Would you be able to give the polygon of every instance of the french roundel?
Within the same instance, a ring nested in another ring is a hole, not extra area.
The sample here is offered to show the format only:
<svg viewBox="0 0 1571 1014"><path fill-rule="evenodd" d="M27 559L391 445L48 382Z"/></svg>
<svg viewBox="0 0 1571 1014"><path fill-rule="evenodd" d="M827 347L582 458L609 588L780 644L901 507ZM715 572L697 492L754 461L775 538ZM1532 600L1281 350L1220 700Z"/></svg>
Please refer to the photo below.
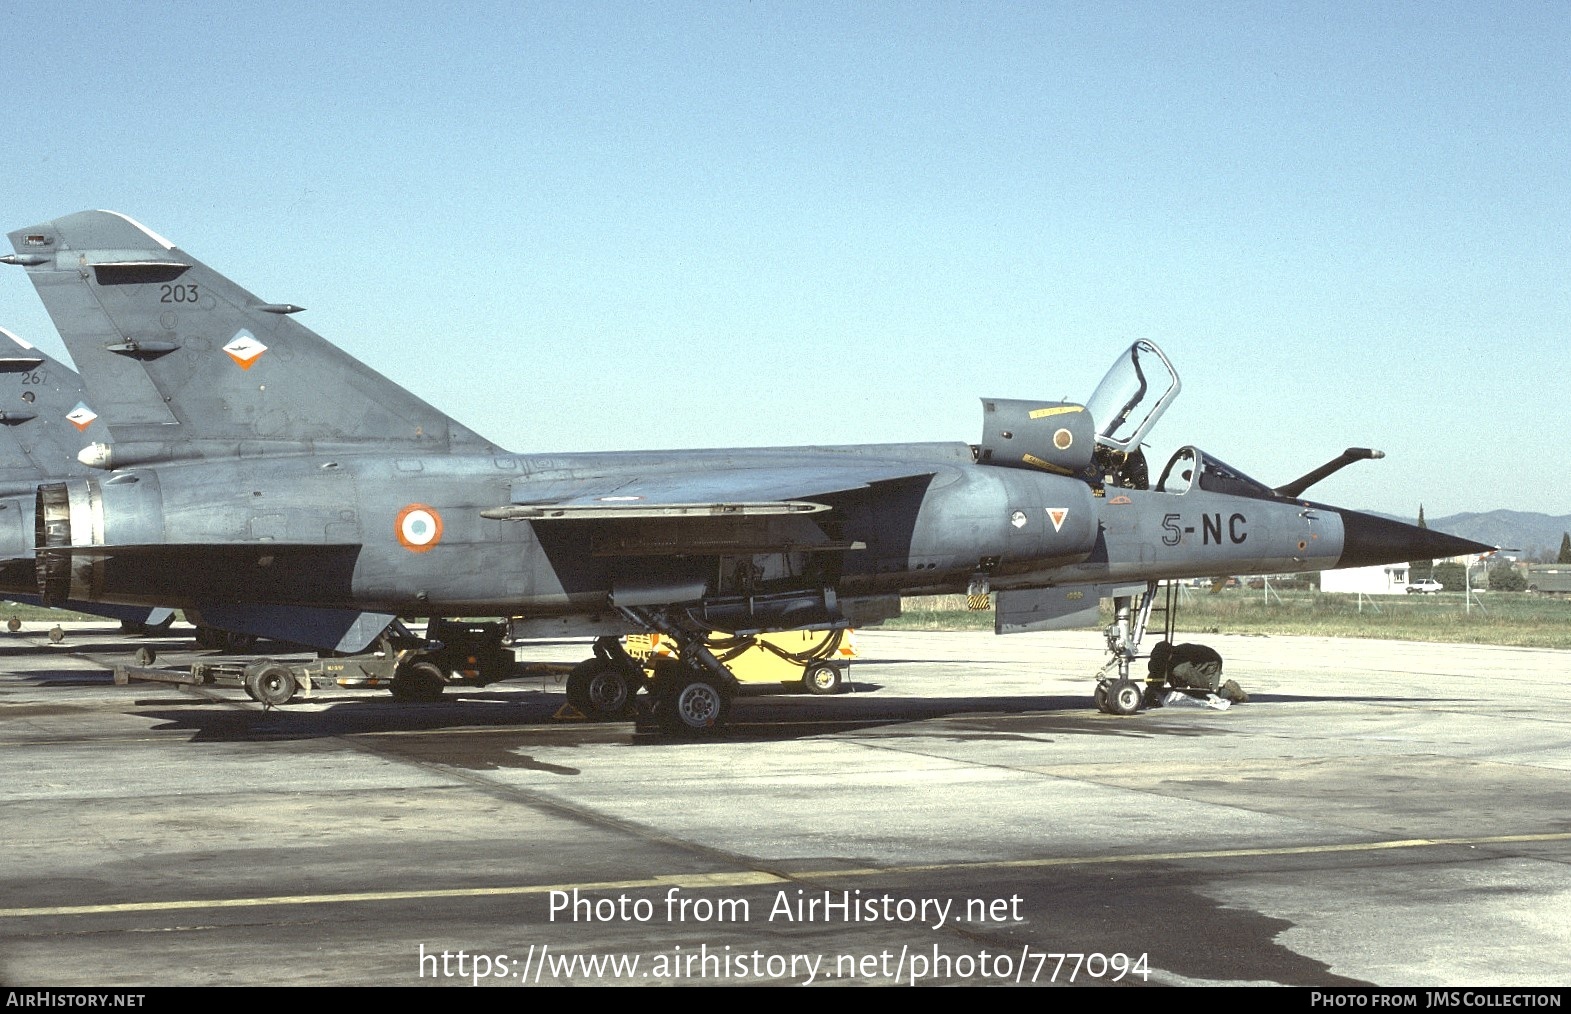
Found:
<svg viewBox="0 0 1571 1014"><path fill-rule="evenodd" d="M434 508L421 504L412 504L405 507L398 513L395 523L395 533L400 544L411 552L426 552L440 541L443 527L439 513Z"/></svg>

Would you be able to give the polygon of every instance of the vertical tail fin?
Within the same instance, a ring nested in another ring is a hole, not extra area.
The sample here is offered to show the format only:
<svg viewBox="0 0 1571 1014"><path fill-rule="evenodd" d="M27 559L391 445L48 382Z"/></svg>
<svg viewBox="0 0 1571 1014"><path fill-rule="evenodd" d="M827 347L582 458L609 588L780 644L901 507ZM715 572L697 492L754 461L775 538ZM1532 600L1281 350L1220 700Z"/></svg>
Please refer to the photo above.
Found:
<svg viewBox="0 0 1571 1014"><path fill-rule="evenodd" d="M115 442L93 464L111 466L183 458L385 447L431 452L490 449L494 445L290 318L300 307L264 302L155 233L117 212L85 211L9 234L17 254L2 259L24 267L77 365L93 405Z"/></svg>
<svg viewBox="0 0 1571 1014"><path fill-rule="evenodd" d="M96 415L87 405L80 377L72 370L0 326L0 496L31 496L37 482L86 472L77 459L77 453L105 428L96 424Z"/></svg>

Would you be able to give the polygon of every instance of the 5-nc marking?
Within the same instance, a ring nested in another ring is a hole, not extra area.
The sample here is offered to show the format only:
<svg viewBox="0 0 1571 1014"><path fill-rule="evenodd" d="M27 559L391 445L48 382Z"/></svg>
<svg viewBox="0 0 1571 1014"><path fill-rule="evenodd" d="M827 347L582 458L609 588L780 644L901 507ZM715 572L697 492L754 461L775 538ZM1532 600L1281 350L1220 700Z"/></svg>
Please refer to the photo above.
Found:
<svg viewBox="0 0 1571 1014"><path fill-rule="evenodd" d="M1168 546L1178 546L1186 534L1194 535L1195 526L1181 526L1182 515L1176 513L1165 514L1162 524L1164 531L1162 542ZM1202 514L1202 545L1222 544L1224 536L1224 527L1222 513ZM1234 513L1228 517L1225 528L1227 540L1236 545L1244 543L1248 537L1244 529L1247 519L1242 513Z"/></svg>

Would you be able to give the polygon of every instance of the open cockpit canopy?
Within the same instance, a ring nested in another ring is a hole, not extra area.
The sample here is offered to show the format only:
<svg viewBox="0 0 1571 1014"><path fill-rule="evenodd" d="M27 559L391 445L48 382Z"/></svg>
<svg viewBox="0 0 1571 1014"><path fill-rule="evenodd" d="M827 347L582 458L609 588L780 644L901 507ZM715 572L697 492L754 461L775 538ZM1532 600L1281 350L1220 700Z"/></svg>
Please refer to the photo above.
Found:
<svg viewBox="0 0 1571 1014"><path fill-rule="evenodd" d="M1179 377L1164 353L1152 341L1140 340L1133 343L1113 365L1085 405L1098 428L1096 443L1127 454L1135 450L1182 388Z"/></svg>

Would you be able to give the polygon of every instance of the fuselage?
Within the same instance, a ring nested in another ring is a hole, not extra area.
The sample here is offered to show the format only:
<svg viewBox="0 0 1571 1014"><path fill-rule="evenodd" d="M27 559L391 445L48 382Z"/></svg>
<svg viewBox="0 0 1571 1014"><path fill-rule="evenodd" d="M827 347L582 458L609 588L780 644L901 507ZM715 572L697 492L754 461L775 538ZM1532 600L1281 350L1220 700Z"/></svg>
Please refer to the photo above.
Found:
<svg viewBox="0 0 1571 1014"><path fill-rule="evenodd" d="M1341 518L1333 511L1194 490L1181 494L1093 487L1078 479L1028 470L975 464L965 443L876 446L553 455L359 454L281 456L136 467L55 484L64 505L48 548L70 550L69 577L57 568L58 591L78 600L197 606L209 601L341 607L409 615L559 615L601 609L616 590L651 579L703 590L696 597L827 586L841 597L962 591L981 574L998 589L1227 573L1274 573L1335 567L1342 545ZM915 462L921 475L814 497L830 509L792 522L814 537L723 520L491 520L480 512L564 484L603 479L607 486L670 470L729 472L823 462ZM727 587L742 561L757 578L757 586ZM31 548L31 523L0 530Z"/></svg>

